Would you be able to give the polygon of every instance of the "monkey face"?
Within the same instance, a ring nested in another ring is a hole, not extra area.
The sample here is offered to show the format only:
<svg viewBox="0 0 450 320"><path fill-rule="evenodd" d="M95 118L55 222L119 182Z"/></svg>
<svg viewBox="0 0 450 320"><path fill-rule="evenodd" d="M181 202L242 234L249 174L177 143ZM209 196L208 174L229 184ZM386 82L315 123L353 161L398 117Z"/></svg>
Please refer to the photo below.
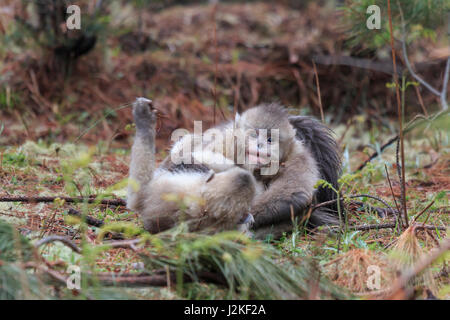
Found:
<svg viewBox="0 0 450 320"><path fill-rule="evenodd" d="M248 129L244 132L246 132L246 164L251 167L260 168L270 166L272 161L279 161L279 149L280 145L279 140L279 129L272 129L268 130L264 128L262 129Z"/></svg>
<svg viewBox="0 0 450 320"><path fill-rule="evenodd" d="M287 113L284 108L277 105L264 105L259 107L250 109L243 113L242 116L237 116L235 123L235 136L240 135L244 136L237 144L238 153L245 154L245 162L242 163L236 162L251 171L258 169L262 169L261 174L266 175L273 175L277 173L280 163L288 153L295 138L295 130L289 122Z"/></svg>

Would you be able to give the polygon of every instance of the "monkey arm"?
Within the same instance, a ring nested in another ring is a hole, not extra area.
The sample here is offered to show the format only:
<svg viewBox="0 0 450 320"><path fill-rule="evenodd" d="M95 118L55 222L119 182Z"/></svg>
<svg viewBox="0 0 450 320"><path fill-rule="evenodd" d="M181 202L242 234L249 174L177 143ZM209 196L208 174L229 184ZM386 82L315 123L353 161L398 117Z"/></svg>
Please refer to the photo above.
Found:
<svg viewBox="0 0 450 320"><path fill-rule="evenodd" d="M314 195L315 189L314 187L320 177L314 161L311 155L306 153L298 155L291 159L285 162L284 166L280 168L279 172L269 183L268 189L255 197L251 210L255 220L254 229L279 224L290 220L293 211L294 216L302 215L311 203Z"/></svg>
<svg viewBox="0 0 450 320"><path fill-rule="evenodd" d="M273 191L263 193L261 196L255 199L255 205L253 206L251 211L255 218L254 228L257 229L260 227L273 225L290 220L292 215L297 216L305 211L311 202L311 200L304 192L298 192L287 195L274 196Z"/></svg>
<svg viewBox="0 0 450 320"><path fill-rule="evenodd" d="M156 115L154 111L150 109L152 101L144 98L137 98L133 106L133 115L136 128L136 133L131 152L131 159L129 175L129 181L127 201L127 207L133 210L139 211L142 205L142 191L144 186L151 180L155 166L155 133Z"/></svg>

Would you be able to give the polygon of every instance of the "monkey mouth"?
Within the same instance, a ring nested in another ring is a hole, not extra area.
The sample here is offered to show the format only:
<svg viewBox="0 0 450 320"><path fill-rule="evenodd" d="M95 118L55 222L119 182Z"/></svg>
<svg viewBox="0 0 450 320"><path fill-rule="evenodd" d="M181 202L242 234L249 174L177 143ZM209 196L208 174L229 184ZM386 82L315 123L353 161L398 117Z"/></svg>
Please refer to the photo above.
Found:
<svg viewBox="0 0 450 320"><path fill-rule="evenodd" d="M261 167L270 164L270 159L265 155L266 156L261 156L258 151L258 153L256 155L252 153L247 153L247 158L248 164L252 165L256 165L257 167Z"/></svg>

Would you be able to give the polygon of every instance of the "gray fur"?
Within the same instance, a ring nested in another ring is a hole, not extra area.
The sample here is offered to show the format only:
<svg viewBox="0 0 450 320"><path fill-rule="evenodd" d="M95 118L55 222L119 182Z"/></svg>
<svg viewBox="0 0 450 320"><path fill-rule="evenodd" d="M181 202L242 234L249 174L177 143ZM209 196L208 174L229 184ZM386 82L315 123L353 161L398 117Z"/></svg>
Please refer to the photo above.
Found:
<svg viewBox="0 0 450 320"><path fill-rule="evenodd" d="M186 221L191 231L210 230L238 229L246 233L252 221L242 219L248 216L249 209L255 194L256 182L252 174L245 170L235 166L227 167L222 171L211 174L211 169L201 164L173 164L168 156L158 168L155 167L155 130L156 116L151 107L151 101L143 98L138 98L133 106L133 114L136 125L136 136L132 147L130 169L130 182L128 190L127 207L140 214L145 229L152 233L157 233L168 229L181 221Z"/></svg>
<svg viewBox="0 0 450 320"><path fill-rule="evenodd" d="M318 165L321 178L329 183L337 190L339 189L338 180L341 174L341 159L338 145L336 141L333 137L331 129L326 126L319 121L313 118L305 116L290 116L289 120L296 130L296 137L303 142L313 155ZM310 221L313 226L318 226L324 224L337 223L337 204L335 203L325 207L335 212L331 217L317 211L312 215L316 217ZM319 187L316 193L315 203L320 203L336 199L338 195L332 189L324 187ZM319 217L323 215L323 220ZM342 204L340 207L343 208Z"/></svg>
<svg viewBox="0 0 450 320"><path fill-rule="evenodd" d="M337 198L335 192L327 188L314 189L314 186L319 179L325 179L338 190L338 178L340 174L341 163L337 143L331 134L331 130L313 118L300 116L294 117L289 117L285 108L277 104L271 104L249 109L240 117L241 121L246 121L248 126L267 129L280 128L280 162L284 164L276 175L268 177L260 177L264 182L266 189L262 194L256 195L251 211L255 218L254 229L256 238L265 238L269 232L276 236L280 236L282 232L292 229L292 218L305 215L312 204ZM337 224L339 221L336 206L332 205L327 208L314 211L309 220L310 226L319 226L325 224ZM295 128L295 138L289 133ZM256 170L255 174L258 179L258 170ZM298 147L299 143L303 147Z"/></svg>
<svg viewBox="0 0 450 320"><path fill-rule="evenodd" d="M169 156L155 169L155 117L148 100L139 97L134 105L133 112L137 129L132 151L130 169L130 180L135 181L139 184L139 189L135 190L130 183L128 198L128 207L139 213L147 230L154 233L169 229L181 220L188 221L189 228L194 231L207 228L217 230L230 229L247 230L253 223L256 238L263 238L270 234L277 236L292 229L292 217L303 217L313 203L335 199L336 195L326 189L315 190L315 185L320 178L329 182L336 188L340 170L340 160L337 144L333 138L329 129L314 119L307 117L289 117L286 109L279 104L267 104L247 110L233 122L226 123L215 128L223 131L232 128L239 130L279 129L279 159L280 166L277 172L270 176L261 175L261 167L247 164L237 166L235 158L227 160L224 165L188 164L173 164ZM338 222L337 213L334 206L315 211L310 218L310 225L334 224ZM211 144L204 144L202 153L208 157L215 157L220 151L222 158L227 156L226 150L236 147L234 142L221 150L211 150ZM248 148L245 144L237 148ZM273 142L261 141L269 145Z"/></svg>
<svg viewBox="0 0 450 320"><path fill-rule="evenodd" d="M133 210L140 211L143 207L142 200L144 196L142 193L143 187L147 185L152 178L155 166L155 144L154 146L155 135L156 114L151 107L152 101L144 98L138 98L134 104L133 109L133 116L135 120L136 128L136 135L134 143L132 147L132 153L129 176L130 181L129 183L127 201L127 207Z"/></svg>

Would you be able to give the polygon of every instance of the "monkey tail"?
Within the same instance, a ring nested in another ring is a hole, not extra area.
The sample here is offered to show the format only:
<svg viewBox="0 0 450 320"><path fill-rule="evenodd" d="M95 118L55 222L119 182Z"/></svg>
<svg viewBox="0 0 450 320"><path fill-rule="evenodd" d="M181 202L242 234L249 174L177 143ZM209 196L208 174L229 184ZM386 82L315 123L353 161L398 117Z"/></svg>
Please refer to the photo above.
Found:
<svg viewBox="0 0 450 320"><path fill-rule="evenodd" d="M317 208L311 215L308 222L308 226L313 228L324 225L340 225L341 220L343 221L344 219L342 215L340 221L339 216L337 212L333 210L326 208Z"/></svg>
<svg viewBox="0 0 450 320"><path fill-rule="evenodd" d="M303 141L304 145L308 148L313 155L317 163L320 172L321 178L331 184L337 190L339 190L338 181L341 171L341 158L339 148L333 134L332 130L317 120L313 118L305 116L290 116L289 120L296 130L296 138ZM337 210L337 201L325 208L329 210L318 210L313 215L311 223L315 225L330 224L335 224L338 213ZM325 187L319 187L316 194L316 202L319 203L337 199L338 195L332 189ZM331 219L332 216L336 219ZM343 208L342 204L340 207Z"/></svg>

